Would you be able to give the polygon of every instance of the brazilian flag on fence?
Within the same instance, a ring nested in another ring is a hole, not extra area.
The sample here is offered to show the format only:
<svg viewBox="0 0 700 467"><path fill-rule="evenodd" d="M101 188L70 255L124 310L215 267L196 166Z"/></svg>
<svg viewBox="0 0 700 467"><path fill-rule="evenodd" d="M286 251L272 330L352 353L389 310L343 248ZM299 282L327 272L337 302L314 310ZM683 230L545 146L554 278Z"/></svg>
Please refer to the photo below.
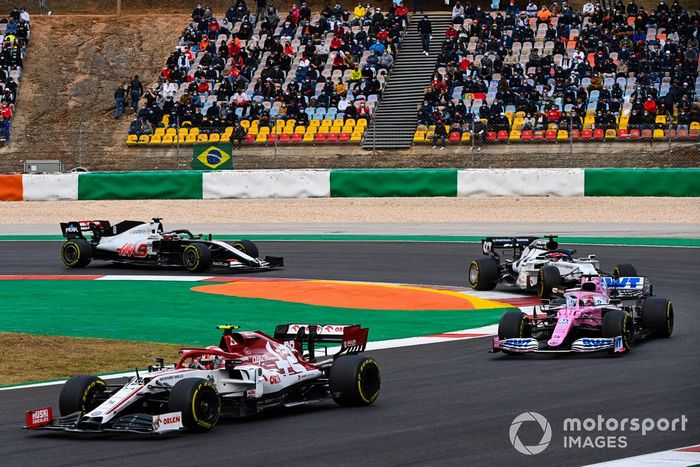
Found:
<svg viewBox="0 0 700 467"><path fill-rule="evenodd" d="M199 170L208 170L233 169L232 156L232 143L215 143L213 144L197 144L193 146L193 157L191 165L192 169Z"/></svg>

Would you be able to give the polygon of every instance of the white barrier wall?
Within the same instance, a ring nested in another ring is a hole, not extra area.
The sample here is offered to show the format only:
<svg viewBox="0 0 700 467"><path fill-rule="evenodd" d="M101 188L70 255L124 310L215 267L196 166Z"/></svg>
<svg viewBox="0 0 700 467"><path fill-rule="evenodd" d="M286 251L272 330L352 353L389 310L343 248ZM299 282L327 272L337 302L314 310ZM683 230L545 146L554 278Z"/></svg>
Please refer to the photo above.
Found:
<svg viewBox="0 0 700 467"><path fill-rule="evenodd" d="M294 198L317 197L330 197L330 170L261 170L259 171L235 171L207 172L203 174L203 199L234 198Z"/></svg>
<svg viewBox="0 0 700 467"><path fill-rule="evenodd" d="M458 171L458 179L457 196L463 196L584 196L584 169L466 169Z"/></svg>
<svg viewBox="0 0 700 467"><path fill-rule="evenodd" d="M78 179L79 175L75 173L68 174L25 174L22 179L23 185L23 196L24 200L32 201L39 200L78 200Z"/></svg>

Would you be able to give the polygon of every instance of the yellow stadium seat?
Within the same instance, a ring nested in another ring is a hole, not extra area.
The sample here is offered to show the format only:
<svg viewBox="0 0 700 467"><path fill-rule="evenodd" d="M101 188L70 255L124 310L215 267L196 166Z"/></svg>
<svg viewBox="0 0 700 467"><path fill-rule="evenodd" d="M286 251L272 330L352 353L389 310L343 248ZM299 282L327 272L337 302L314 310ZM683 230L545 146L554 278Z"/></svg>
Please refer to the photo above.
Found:
<svg viewBox="0 0 700 467"><path fill-rule="evenodd" d="M165 132L165 128L161 127L157 127L159 128L156 128L153 134L155 136L160 136L160 137L164 136Z"/></svg>
<svg viewBox="0 0 700 467"><path fill-rule="evenodd" d="M367 119L365 118L361 118L357 120L356 125L358 125L366 127L367 125Z"/></svg>
<svg viewBox="0 0 700 467"><path fill-rule="evenodd" d="M306 132L306 127L302 125L295 126L294 133L302 134L305 134Z"/></svg>
<svg viewBox="0 0 700 467"><path fill-rule="evenodd" d="M519 111L515 113L515 116L518 118L524 118L526 115L527 114L523 111Z"/></svg>
<svg viewBox="0 0 700 467"><path fill-rule="evenodd" d="M255 141L257 143L266 143L267 141L267 135L270 133L259 133Z"/></svg>
<svg viewBox="0 0 700 467"><path fill-rule="evenodd" d="M165 127L169 126L169 122L170 116L169 114L165 114L164 116L163 114L162 120L161 120Z"/></svg>
<svg viewBox="0 0 700 467"><path fill-rule="evenodd" d="M167 145L173 144L174 139L173 135L168 135L167 133L162 139L162 144Z"/></svg>
<svg viewBox="0 0 700 467"><path fill-rule="evenodd" d="M182 126L178 131L178 135L182 136L184 135L185 137L188 133L188 128L184 128Z"/></svg>
<svg viewBox="0 0 700 467"><path fill-rule="evenodd" d="M471 136L470 132L463 132L461 136L461 141L463 142L467 142L471 141Z"/></svg>
<svg viewBox="0 0 700 467"><path fill-rule="evenodd" d="M688 127L692 130L700 130L700 122L691 122L690 127Z"/></svg>
<svg viewBox="0 0 700 467"><path fill-rule="evenodd" d="M415 142L424 142L425 140L425 133L427 132L420 130L419 130L415 132L413 140Z"/></svg>
<svg viewBox="0 0 700 467"><path fill-rule="evenodd" d="M667 122L666 116L664 115L657 115L656 118L655 123L660 124L666 124Z"/></svg>
<svg viewBox="0 0 700 467"><path fill-rule="evenodd" d="M559 130L557 134L557 140L568 140L569 136L568 131L566 130Z"/></svg>
<svg viewBox="0 0 700 467"><path fill-rule="evenodd" d="M185 142L188 144L195 144L197 141L197 135L193 134L188 134Z"/></svg>
<svg viewBox="0 0 700 467"><path fill-rule="evenodd" d="M319 127L321 124L320 120L316 119L312 119L309 124L309 127Z"/></svg>
<svg viewBox="0 0 700 467"><path fill-rule="evenodd" d="M167 128L165 135L167 135L173 137L177 134L177 132L175 128Z"/></svg>
<svg viewBox="0 0 700 467"><path fill-rule="evenodd" d="M353 132L351 135L350 141L353 142L360 142L362 139L362 133L358 132Z"/></svg>
<svg viewBox="0 0 700 467"><path fill-rule="evenodd" d="M333 126L337 126L342 127L344 126L344 120L342 119L335 119L333 122Z"/></svg>
<svg viewBox="0 0 700 467"><path fill-rule="evenodd" d="M250 128L249 126L247 133L250 134L257 135L259 132L259 128L256 126L251 126Z"/></svg>
<svg viewBox="0 0 700 467"><path fill-rule="evenodd" d="M310 134L315 135L320 127L314 126L309 126L306 130L306 134Z"/></svg>
<svg viewBox="0 0 700 467"><path fill-rule="evenodd" d="M188 136L186 135L180 135L177 137L177 141L181 144L185 144L187 141Z"/></svg>
<svg viewBox="0 0 700 467"><path fill-rule="evenodd" d="M343 127L342 128L341 133L353 133L355 128L355 126L351 126L347 125Z"/></svg>
<svg viewBox="0 0 700 467"><path fill-rule="evenodd" d="M324 126L328 126L328 127L332 126L333 122L332 120L328 119L324 119L321 125Z"/></svg>
<svg viewBox="0 0 700 467"><path fill-rule="evenodd" d="M223 143L227 143L230 142L231 138L231 134L226 133L222 133L224 134L221 134L219 141Z"/></svg>
<svg viewBox="0 0 700 467"><path fill-rule="evenodd" d="M150 140L150 144L161 144L162 140L162 137L163 136L154 134L154 135L151 136Z"/></svg>
<svg viewBox="0 0 700 467"><path fill-rule="evenodd" d="M352 118L349 118L345 120L345 126L351 125L349 126L355 126L356 124L356 120Z"/></svg>
<svg viewBox="0 0 700 467"><path fill-rule="evenodd" d="M608 139L613 139L617 137L617 133L616 130L612 129L608 129L605 133L605 138Z"/></svg>
<svg viewBox="0 0 700 467"><path fill-rule="evenodd" d="M655 129L653 133L654 140L655 139L663 139L664 137L664 131L661 129Z"/></svg>
<svg viewBox="0 0 700 467"><path fill-rule="evenodd" d="M209 140L207 140L211 143L219 142L220 140L220 134L218 133L211 133L209 136Z"/></svg>
<svg viewBox="0 0 700 467"><path fill-rule="evenodd" d="M248 120L242 120L239 122L242 127L247 129L248 128L251 126L251 122Z"/></svg>
<svg viewBox="0 0 700 467"><path fill-rule="evenodd" d="M509 135L509 140L514 141L516 141L520 139L521 133L519 130L515 130L515 129L511 131Z"/></svg>
<svg viewBox="0 0 700 467"><path fill-rule="evenodd" d="M305 135L304 133L303 142L309 142L313 143L314 142L315 134L310 132L307 132Z"/></svg>
<svg viewBox="0 0 700 467"><path fill-rule="evenodd" d="M233 133L234 129L234 127L230 126L228 127L226 127L224 132L222 133L225 134L231 135Z"/></svg>
<svg viewBox="0 0 700 467"><path fill-rule="evenodd" d="M270 128L265 126L261 128L259 128L258 134L261 135L266 135L270 133Z"/></svg>
<svg viewBox="0 0 700 467"><path fill-rule="evenodd" d="M208 142L208 135L206 134L198 134L197 137L196 141L199 142Z"/></svg>
<svg viewBox="0 0 700 467"><path fill-rule="evenodd" d="M336 126L332 126L329 131L329 133L336 134L340 134L342 131L342 127Z"/></svg>
<svg viewBox="0 0 700 467"><path fill-rule="evenodd" d="M524 120L522 117L515 117L513 121L513 130L521 130Z"/></svg>
<svg viewBox="0 0 700 467"><path fill-rule="evenodd" d="M329 133L330 129L330 126L327 126L323 125L319 127L317 133L325 134Z"/></svg>
<svg viewBox="0 0 700 467"><path fill-rule="evenodd" d="M148 144L150 139L150 136L148 135L141 135L138 140L138 144Z"/></svg>
<svg viewBox="0 0 700 467"><path fill-rule="evenodd" d="M137 143L138 141L138 136L136 135L128 135L127 140L127 144L129 145L133 145Z"/></svg>
<svg viewBox="0 0 700 467"><path fill-rule="evenodd" d="M195 128L190 128L188 135L193 135L191 134L198 135L200 134L200 129L197 127L193 127Z"/></svg>

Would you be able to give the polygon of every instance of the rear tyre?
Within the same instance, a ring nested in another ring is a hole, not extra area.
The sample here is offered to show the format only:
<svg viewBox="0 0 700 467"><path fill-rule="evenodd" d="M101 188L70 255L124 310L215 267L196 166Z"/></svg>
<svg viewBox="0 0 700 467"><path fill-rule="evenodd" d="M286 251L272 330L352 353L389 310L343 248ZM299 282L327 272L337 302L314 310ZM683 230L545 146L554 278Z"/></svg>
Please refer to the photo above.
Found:
<svg viewBox="0 0 700 467"><path fill-rule="evenodd" d="M377 398L380 392L381 380L379 366L373 358L361 355L344 355L337 358L332 365L330 373L330 393L335 402L343 406L366 406L372 404Z"/></svg>
<svg viewBox="0 0 700 467"><path fill-rule="evenodd" d="M182 424L188 431L203 432L213 429L219 419L221 410L221 399L217 389L213 384L205 379L197 378L189 378L180 381L172 388L168 402L168 410L172 412L182 412Z"/></svg>
<svg viewBox="0 0 700 467"><path fill-rule="evenodd" d="M625 277L634 277L638 276L636 268L633 264L629 263L621 263L616 265L613 269L613 273L612 274L614 278Z"/></svg>
<svg viewBox="0 0 700 467"><path fill-rule="evenodd" d="M105 393L107 389L105 382L99 377L92 375L76 375L69 379L64 385L59 396L59 411L62 416L68 415L77 412L84 414L93 410L103 402Z"/></svg>
<svg viewBox="0 0 700 467"><path fill-rule="evenodd" d="M526 338L531 336L530 321L529 317L524 313L520 311L508 311L500 319L498 327L498 335L499 339L518 338Z"/></svg>
<svg viewBox="0 0 700 467"><path fill-rule="evenodd" d="M83 239L73 239L65 242L62 247L61 252L61 259L66 266L70 268L81 268L86 266L91 262L93 255L93 246L87 241Z"/></svg>
<svg viewBox="0 0 700 467"><path fill-rule="evenodd" d="M185 269L190 272L199 272L207 270L211 263L211 253L208 247L202 243L191 243L184 248L182 255L182 264Z"/></svg>
<svg viewBox="0 0 700 467"><path fill-rule="evenodd" d="M603 317L602 326L602 337L615 339L614 338L622 335L622 343L623 347L627 352L631 351L635 343L635 334L631 316L627 313L621 310L614 309L606 312Z"/></svg>
<svg viewBox="0 0 700 467"><path fill-rule="evenodd" d="M641 313L643 327L648 330L653 332L655 337L669 337L673 334L674 317L673 307L671 301L665 298L657 297L651 297L644 300Z"/></svg>
<svg viewBox="0 0 700 467"><path fill-rule="evenodd" d="M468 271L468 282L470 287L476 290L493 290L497 285L499 273L499 265L493 258L479 258L471 261Z"/></svg>
<svg viewBox="0 0 700 467"><path fill-rule="evenodd" d="M538 270L538 296L544 299L548 299L554 295L552 289L561 286L561 276L559 270L554 266L544 266Z"/></svg>
<svg viewBox="0 0 700 467"><path fill-rule="evenodd" d="M253 242L249 240L239 240L234 242L232 246L242 252L254 258L259 258L259 253L257 245Z"/></svg>

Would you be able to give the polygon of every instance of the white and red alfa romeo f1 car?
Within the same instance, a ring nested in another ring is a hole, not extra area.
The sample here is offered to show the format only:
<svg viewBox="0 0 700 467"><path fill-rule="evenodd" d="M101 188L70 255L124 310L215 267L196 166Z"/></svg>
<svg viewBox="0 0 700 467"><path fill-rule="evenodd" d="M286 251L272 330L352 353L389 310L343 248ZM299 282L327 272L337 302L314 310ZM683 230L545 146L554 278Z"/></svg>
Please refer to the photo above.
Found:
<svg viewBox="0 0 700 467"><path fill-rule="evenodd" d="M283 266L283 258L270 256L260 259L257 246L249 240L238 240L231 244L200 235L194 235L188 230L183 229L170 231L164 231L160 218L153 218L152 222L132 221L126 220L113 225L106 221L73 221L61 224L61 230L66 239L61 250L61 259L68 268L78 268L87 266L92 260L102 260L118 263L159 266L182 267L191 272L202 272L211 267L217 267L240 270L263 270ZM91 232L90 238L84 237L83 232Z"/></svg>
<svg viewBox="0 0 700 467"><path fill-rule="evenodd" d="M288 407L310 404L331 399L343 406L365 406L373 403L380 393L380 372L377 362L372 358L361 354L366 346L368 330L358 325L321 325L286 324L277 326L274 338L260 331L242 332L232 325L217 326L224 331L219 345L203 348L183 349L177 364L164 365L162 359L145 374L138 374L123 385L111 386L98 377L90 375L76 375L64 384L59 397L60 416L55 419L52 406L26 412L26 428L58 430L70 432L124 432L148 434L183 430L208 431L216 425L221 416L238 417L254 414L273 407ZM341 349L332 357L316 360L316 343L339 343Z"/></svg>

